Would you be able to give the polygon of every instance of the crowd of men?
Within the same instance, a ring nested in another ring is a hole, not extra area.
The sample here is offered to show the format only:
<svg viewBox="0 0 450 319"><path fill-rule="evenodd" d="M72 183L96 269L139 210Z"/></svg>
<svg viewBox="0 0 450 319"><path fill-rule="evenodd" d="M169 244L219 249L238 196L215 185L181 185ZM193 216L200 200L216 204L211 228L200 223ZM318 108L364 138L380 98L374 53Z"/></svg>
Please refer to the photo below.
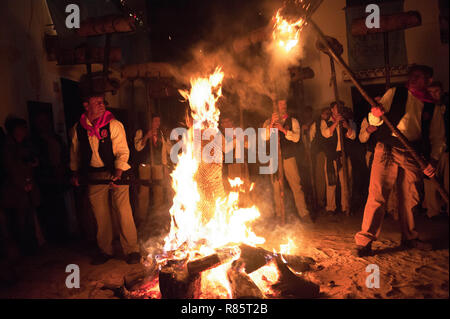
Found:
<svg viewBox="0 0 450 319"><path fill-rule="evenodd" d="M280 156L278 172L266 179L262 179L249 163L223 163L224 188L229 190L228 179L238 177L255 182L262 192L271 189L272 196L260 196L272 199L273 209L264 208L266 216L276 221L285 216L286 193L290 190L298 217L303 224L317 223L318 213L350 215L355 212L355 202L365 201L361 230L355 235L355 254L360 257L372 254L371 245L379 236L385 212L393 212L401 225L403 246L427 249L427 244L419 240L414 221L417 208L425 209L428 217L433 218L443 213L448 215L448 208L429 179L435 176L442 181L448 193L448 96L444 94L441 83L432 81L433 71L427 66L415 65L410 68L407 85L389 89L382 97L378 97L379 107L374 107L360 123L356 123L351 110L340 101L334 101L314 117L312 108L307 106L297 118L290 113L285 98L274 101L277 110L262 124L266 131L264 138L268 141L275 127L278 131ZM138 229L146 224L154 209L169 203L173 195L170 180L170 172L173 167L170 158L171 142L162 126L160 116L153 114L148 126L133 132L126 132L124 125L106 110L103 94L88 94L83 97L85 112L71 130L69 146L53 131L50 114L42 113L35 118L36 135L30 136L26 120L10 116L5 123L6 134L1 135L0 246L0 258L8 258L11 246L16 246L22 254L34 254L44 242L63 242L70 237L71 221L66 193L73 187L86 189L85 195L92 213L98 252L91 262L96 265L102 264L115 256L113 241L117 232L127 264L140 263L139 234ZM382 115L386 116L431 164L422 172L403 145L382 121ZM78 228L81 233L88 228L85 207L77 205ZM220 129L237 127L233 118L224 112L220 120ZM130 185L138 185L136 206L130 200ZM140 155L136 161L130 165L130 151ZM358 192L353 192L354 187L363 188ZM367 194L361 198L365 186Z"/></svg>

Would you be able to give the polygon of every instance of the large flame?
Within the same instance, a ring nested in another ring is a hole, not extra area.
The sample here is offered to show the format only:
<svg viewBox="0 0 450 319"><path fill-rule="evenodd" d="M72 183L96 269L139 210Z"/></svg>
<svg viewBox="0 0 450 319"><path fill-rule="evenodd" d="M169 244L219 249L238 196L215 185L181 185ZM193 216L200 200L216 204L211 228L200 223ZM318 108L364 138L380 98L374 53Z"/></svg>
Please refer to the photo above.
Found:
<svg viewBox="0 0 450 319"><path fill-rule="evenodd" d="M186 147L186 151L179 155L177 165L172 174L172 186L175 191L173 205L170 210L171 222L169 234L165 238L164 250L170 257L190 260L218 252L218 248L229 247L236 247L241 243L255 245L264 243L265 239L256 235L251 229L249 224L260 216L259 212L256 207L244 208L239 208L239 187L243 187L243 182L239 180L232 181L234 188L225 198L215 198L216 206L213 216L205 222L202 212L199 208L200 195L195 176L200 164L200 159L194 155L194 132L209 129L217 129L220 112L215 104L221 96L221 87L224 76L222 70L219 66L211 76L191 79L191 91L180 90L180 93L189 103L194 121L187 134L183 137ZM202 293L201 298L209 298L214 297L231 298L231 293L225 270L230 268L231 262L227 263L202 273ZM234 248L233 253L224 253L223 258L234 260L240 256L239 248Z"/></svg>
<svg viewBox="0 0 450 319"><path fill-rule="evenodd" d="M211 76L191 79L191 91L180 91L181 95L189 102L194 122L183 139L186 147L184 152L178 156L178 163L171 175L173 188L175 193L170 211L171 221L169 234L164 238L164 254L156 261L162 265L169 259L178 259L188 261L215 253L225 262L219 266L202 272L201 291L198 298L233 298L230 284L227 277L227 272L230 268L233 261L240 257L239 244L244 243L251 246L261 245L265 242L264 238L256 235L251 228L251 223L261 215L255 206L248 208L239 207L239 192L245 192L244 182L238 178L229 181L233 190L223 198L215 198L215 210L213 216L205 221L203 214L198 204L201 198L195 177L199 167L201 158L196 157L194 153L194 132L209 129L217 129L220 112L216 107L216 103L221 96L221 86L224 74L219 66ZM251 274L250 276L266 297L277 297L271 286L278 281L280 275L274 260ZM146 287L152 296L158 297L157 290L158 281L156 280ZM280 246L281 253L287 253L293 248L293 243L289 242L286 246Z"/></svg>
<svg viewBox="0 0 450 319"><path fill-rule="evenodd" d="M275 18L273 18L274 22L274 29L272 35L275 42L278 47L282 49L282 51L286 53L290 53L296 47L299 42L300 31L304 24L305 20L302 18L298 19L297 21L291 22L282 17L281 12L282 8L277 11Z"/></svg>
<svg viewBox="0 0 450 319"><path fill-rule="evenodd" d="M222 95L222 91L221 86L224 75L220 67L217 67L214 73L207 78L199 77L200 78L191 79L191 88L190 92L183 90L179 90L180 94L189 102L192 113L192 116L195 122L194 125L200 124L202 127L194 127L199 129L212 128L217 128L220 113L219 109L215 107L215 104Z"/></svg>
<svg viewBox="0 0 450 319"><path fill-rule="evenodd" d="M179 156L178 163L172 174L173 181L172 185L175 191L175 195L170 213L171 217L171 229L165 240L165 251L183 251L186 257L191 258L214 252L214 249L222 247L230 243L244 243L253 245L263 243L264 239L255 235L246 224L258 218L260 214L256 207L246 208L238 208L239 192L234 190L225 198L215 198L216 208L213 217L204 224L203 213L198 207L200 197L195 177L199 164L199 159L194 156L194 129L217 129L220 112L216 105L217 100L221 97L221 85L224 75L220 67L217 67L214 73L207 77L201 77L191 80L191 92L180 90L181 95L187 99L191 108L194 125L189 129L189 133L184 137L187 151ZM243 183L236 183L237 187ZM187 246L180 249L182 245Z"/></svg>

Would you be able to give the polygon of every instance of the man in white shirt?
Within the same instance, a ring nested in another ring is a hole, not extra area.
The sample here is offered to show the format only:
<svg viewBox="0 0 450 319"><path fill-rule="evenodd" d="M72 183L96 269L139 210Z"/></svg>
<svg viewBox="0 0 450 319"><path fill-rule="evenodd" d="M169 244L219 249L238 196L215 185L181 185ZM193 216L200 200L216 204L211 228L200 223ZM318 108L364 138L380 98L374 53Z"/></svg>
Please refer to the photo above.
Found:
<svg viewBox="0 0 450 319"><path fill-rule="evenodd" d="M118 213L120 240L128 264L140 263L140 258L136 228L134 222L129 197L129 185L116 185L115 182L121 179L123 172L131 169L128 163L129 153L125 131L122 123L115 119L111 112L106 111L103 95L92 94L84 98L83 105L87 111L81 116L80 121L75 124L72 131L70 154L70 168L72 172L72 182L75 186L79 186L79 177L83 177L89 180L111 180L111 184L92 184L88 186L88 197L97 222L97 242L100 252L91 263L97 265L107 262L113 256L113 249L112 242L113 238L112 213ZM110 190L115 209L111 209L108 198Z"/></svg>
<svg viewBox="0 0 450 319"><path fill-rule="evenodd" d="M433 70L428 66L414 65L409 70L407 87L390 88L380 100L380 105L371 109L368 118L369 124L379 127L376 134L377 144L375 148L370 180L369 193L365 208L361 231L355 235L356 246L354 252L356 256L362 257L372 255L371 245L379 236L385 211L384 209L386 201L395 183L397 184L397 196L399 216L402 232L402 246L409 248L416 248L428 250L432 248L430 244L420 241L415 227L413 210L419 205L419 199L418 184L422 181L421 169L406 149L383 122L381 117L384 113L399 130L412 144L423 146L423 152L425 156L429 153L433 159L441 146L436 143L439 139L434 136L439 133L433 129L438 118L433 115L435 109L433 102L426 89L432 81ZM435 173L435 167L430 163L423 173L432 178Z"/></svg>
<svg viewBox="0 0 450 319"><path fill-rule="evenodd" d="M141 129L137 130L134 139L134 144L136 151L145 153L145 159L139 165L139 179L152 181L151 189L152 193L153 207L158 207L167 202L170 187L169 178L168 160L170 155L171 143L166 137L161 128L161 117L157 114L153 114L150 127L146 132ZM150 187L144 185L140 185L138 195L138 206L136 214L136 222L139 226L146 221L149 205Z"/></svg>
<svg viewBox="0 0 450 319"><path fill-rule="evenodd" d="M350 211L350 201L352 194L351 185L352 187L352 167L350 158L348 155L348 141L356 139L356 125L352 119L344 117L339 111L338 102L332 102L330 106L331 111L331 115L328 121L322 120L320 129L323 137L327 139L325 147L325 151L327 159L325 163L326 191L326 196L327 200L326 209L329 212L336 212L336 192L337 180L339 180L341 187L341 209L344 214L349 215ZM338 127L339 122L342 123L344 138L344 149L347 155L346 158L348 170L347 183L348 189L342 187L345 178L342 167L342 162L340 137ZM330 181L330 176L334 176L334 182Z"/></svg>
<svg viewBox="0 0 450 319"><path fill-rule="evenodd" d="M278 159L283 166L284 176L287 180L293 194L298 215L304 223L310 223L312 222L310 214L305 201L305 196L302 187L299 173L295 157L297 149L296 143L298 143L300 139L300 126L298 120L288 114L286 100L278 100L277 102L278 112L274 112L271 118L266 120L263 127L266 128L265 140L269 140L270 136L270 128L277 128L280 140L281 152L282 159ZM280 186L275 177L273 180L274 198L276 216L280 217L282 201Z"/></svg>

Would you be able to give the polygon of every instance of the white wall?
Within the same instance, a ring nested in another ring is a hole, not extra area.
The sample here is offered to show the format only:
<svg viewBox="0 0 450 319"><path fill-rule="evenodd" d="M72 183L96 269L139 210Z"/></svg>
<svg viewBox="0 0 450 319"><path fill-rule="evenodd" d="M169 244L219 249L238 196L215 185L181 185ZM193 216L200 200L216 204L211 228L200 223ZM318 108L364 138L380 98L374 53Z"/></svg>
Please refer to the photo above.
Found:
<svg viewBox="0 0 450 319"><path fill-rule="evenodd" d="M55 61L48 61L44 47L44 34L52 29L46 25L53 24L45 0L10 0L3 2L0 12L0 123L2 127L6 118L10 113L28 119L27 108L27 101L38 101L52 103L55 123L55 129L63 136L65 131L60 77L64 77L76 81L87 71L85 65L75 66L57 66ZM119 102L118 95L106 97L113 107L117 107ZM93 71L99 70L100 65L93 65Z"/></svg>

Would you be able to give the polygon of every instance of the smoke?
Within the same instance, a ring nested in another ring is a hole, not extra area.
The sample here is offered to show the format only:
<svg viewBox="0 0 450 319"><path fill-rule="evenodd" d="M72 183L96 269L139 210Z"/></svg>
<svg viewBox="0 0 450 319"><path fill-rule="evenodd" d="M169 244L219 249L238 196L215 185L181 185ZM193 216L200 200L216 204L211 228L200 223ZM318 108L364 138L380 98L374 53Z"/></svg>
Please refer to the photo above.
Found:
<svg viewBox="0 0 450 319"><path fill-rule="evenodd" d="M222 112L232 113L239 112L239 107L254 114L258 118L269 117L272 112L272 103L277 99L288 99L290 80L289 67L298 66L303 54L303 40L299 42L288 54L278 47L272 36L274 22L273 18L281 5L272 1L268 1L260 6L262 8L258 14L262 16L260 26L255 30L245 28L245 19L256 14L255 10L251 7L240 13L239 17L231 21L217 13L210 18L215 22L208 35L208 39L193 44L190 52L185 52L191 61L173 69L172 73L181 86L189 88L191 78L207 76L213 72L217 66L221 66L225 74L223 89L224 94L218 104ZM245 48L238 48L239 43L244 43Z"/></svg>

